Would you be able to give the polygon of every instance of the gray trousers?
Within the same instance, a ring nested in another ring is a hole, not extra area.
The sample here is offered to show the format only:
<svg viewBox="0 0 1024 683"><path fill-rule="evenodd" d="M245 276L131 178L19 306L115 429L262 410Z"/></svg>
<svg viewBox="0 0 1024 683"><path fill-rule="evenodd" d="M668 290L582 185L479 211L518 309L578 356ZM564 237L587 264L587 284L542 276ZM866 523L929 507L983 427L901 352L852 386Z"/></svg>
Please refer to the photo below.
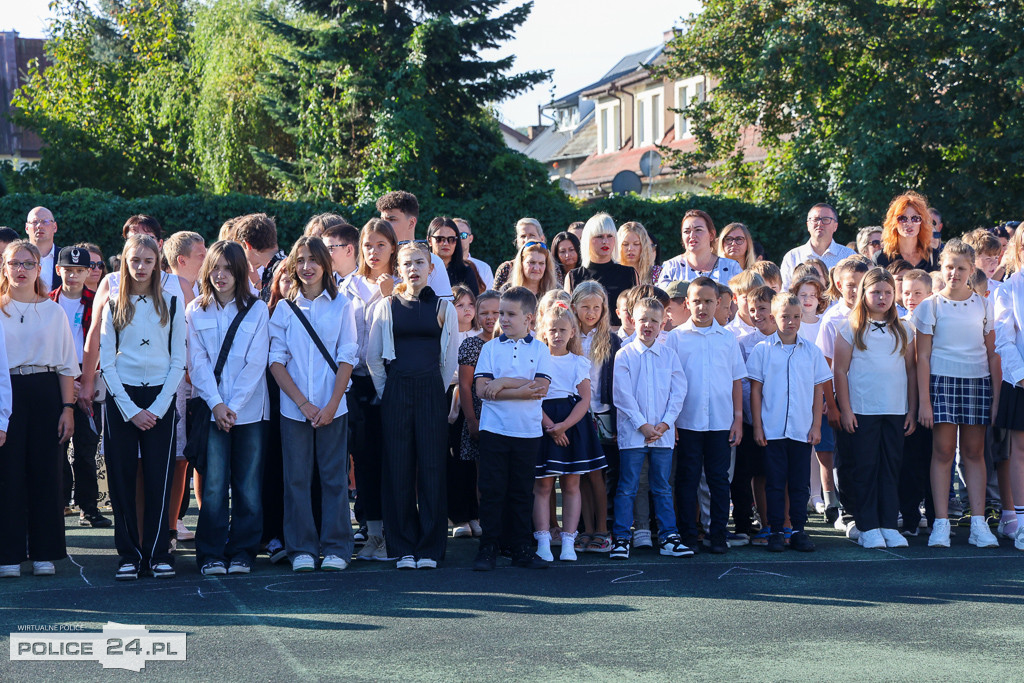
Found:
<svg viewBox="0 0 1024 683"><path fill-rule="evenodd" d="M308 554L316 558L320 555L336 555L349 562L353 551L353 541L349 507L348 484L347 414L334 419L329 425L315 429L307 422L299 422L281 416L281 429L284 483L284 532L287 552L290 560L301 554ZM315 526L310 494L314 459L319 469L322 495L322 521L319 539Z"/></svg>

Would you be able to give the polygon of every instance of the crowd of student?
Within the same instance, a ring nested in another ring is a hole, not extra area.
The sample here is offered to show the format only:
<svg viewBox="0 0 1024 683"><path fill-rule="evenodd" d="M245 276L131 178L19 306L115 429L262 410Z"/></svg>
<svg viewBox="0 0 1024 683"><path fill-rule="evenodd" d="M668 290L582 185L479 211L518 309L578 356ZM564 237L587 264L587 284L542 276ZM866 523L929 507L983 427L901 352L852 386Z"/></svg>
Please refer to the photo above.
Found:
<svg viewBox="0 0 1024 683"><path fill-rule="evenodd" d="M263 213L231 219L208 250L200 234L180 231L164 240L158 220L134 215L123 225L124 249L109 276L98 246L56 247L54 215L39 206L27 218L28 241L5 228L0 285L0 436L0 577L16 577L27 560L37 575L51 575L66 552L63 512L74 497L82 526L113 527L118 580L172 576L191 481L200 510L195 538L197 566L203 575L248 573L261 552L299 572L344 570L352 560L396 561L398 569L434 569L445 557L447 538L480 538L473 569L492 570L502 554L518 567L538 568L591 551L622 560L641 547L675 558L747 545L812 552L806 520L814 512L865 548L900 547L929 527L928 546L949 547L953 524L969 526L968 544L997 548L999 535L1024 546L1024 291L1024 231L978 229L942 244L940 215L917 193L902 193L889 204L882 226L861 229L854 249L834 243L838 214L825 203L809 209L808 242L786 253L779 267L765 259L747 227L735 222L718 231L708 213L689 209L681 220L682 254L658 264L656 245L642 225L599 214L547 240L539 221L526 217L515 225L515 257L494 269L469 255L473 229L463 218L434 217L423 241L414 237L420 209L413 194L392 191L377 201L379 216L358 230L336 214L315 215L287 254L279 251L275 223ZM114 523L97 509L96 453L101 437ZM971 512L959 519L951 478L961 472ZM998 508L986 519L986 491L991 478Z"/></svg>

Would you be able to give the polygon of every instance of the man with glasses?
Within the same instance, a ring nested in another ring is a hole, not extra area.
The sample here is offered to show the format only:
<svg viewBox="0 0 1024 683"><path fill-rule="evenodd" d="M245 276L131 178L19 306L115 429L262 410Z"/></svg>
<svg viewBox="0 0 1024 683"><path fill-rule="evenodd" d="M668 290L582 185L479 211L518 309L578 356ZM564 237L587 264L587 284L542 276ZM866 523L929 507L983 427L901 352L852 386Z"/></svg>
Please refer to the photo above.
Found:
<svg viewBox="0 0 1024 683"><path fill-rule="evenodd" d="M941 251L943 244L942 237L943 223L941 214L934 207L929 207L928 210L933 220L933 231L931 245L933 251L937 254Z"/></svg>
<svg viewBox="0 0 1024 683"><path fill-rule="evenodd" d="M784 289L788 289L791 283L793 272L797 265L812 257L822 260L830 270L843 259L856 253L853 250L834 241L833 237L838 227L838 215L833 207L825 203L819 203L810 208L806 223L810 238L807 243L789 251L782 260L781 269Z"/></svg>
<svg viewBox="0 0 1024 683"><path fill-rule="evenodd" d="M31 243L39 250L41 257L40 278L43 282L48 292L61 285L61 281L56 269L56 255L60 250L54 243L54 236L57 230L57 224L50 210L44 207L39 206L32 209L29 213L26 220L26 232Z"/></svg>
<svg viewBox="0 0 1024 683"><path fill-rule="evenodd" d="M474 236L470 225L466 219L457 217L453 219L459 231L458 235L461 240L463 255L466 260L472 262L475 266L480 279L483 283L485 289L492 289L494 280L493 271L489 265L482 260L472 257L470 253L470 246L474 240Z"/></svg>

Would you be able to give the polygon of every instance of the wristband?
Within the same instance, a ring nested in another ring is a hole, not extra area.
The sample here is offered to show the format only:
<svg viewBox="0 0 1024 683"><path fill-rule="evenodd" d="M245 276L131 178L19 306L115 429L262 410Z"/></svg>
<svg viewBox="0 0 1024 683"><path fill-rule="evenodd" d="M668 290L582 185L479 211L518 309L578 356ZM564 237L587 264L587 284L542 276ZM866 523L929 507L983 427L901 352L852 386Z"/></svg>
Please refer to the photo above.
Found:
<svg viewBox="0 0 1024 683"><path fill-rule="evenodd" d="M62 409L65 408L69 408L74 409L76 404L72 403L63 403L62 405Z"/></svg>
<svg viewBox="0 0 1024 683"><path fill-rule="evenodd" d="M298 406L298 408L300 411L303 406L310 403L309 399L308 401L307 399L304 403Z"/></svg>

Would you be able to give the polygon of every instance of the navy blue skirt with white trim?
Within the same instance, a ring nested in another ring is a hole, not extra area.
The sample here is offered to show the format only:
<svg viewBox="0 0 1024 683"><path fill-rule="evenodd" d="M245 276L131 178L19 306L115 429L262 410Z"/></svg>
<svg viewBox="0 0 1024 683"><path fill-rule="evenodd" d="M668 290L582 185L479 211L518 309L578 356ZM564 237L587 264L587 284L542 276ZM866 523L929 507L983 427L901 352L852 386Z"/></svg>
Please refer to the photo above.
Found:
<svg viewBox="0 0 1024 683"><path fill-rule="evenodd" d="M607 465L596 428L590 415L586 414L580 421L566 431L569 442L569 447L558 446L551 437L546 434L542 437L542 443L535 471L535 479L570 474L581 474L605 468ZM563 422L569 415L576 404L580 401L579 397L544 400L542 405L545 414L555 423Z"/></svg>
<svg viewBox="0 0 1024 683"><path fill-rule="evenodd" d="M993 393L990 377L974 378L966 378L931 375L929 386L934 418L934 423L946 423L960 425L986 425L990 424Z"/></svg>

